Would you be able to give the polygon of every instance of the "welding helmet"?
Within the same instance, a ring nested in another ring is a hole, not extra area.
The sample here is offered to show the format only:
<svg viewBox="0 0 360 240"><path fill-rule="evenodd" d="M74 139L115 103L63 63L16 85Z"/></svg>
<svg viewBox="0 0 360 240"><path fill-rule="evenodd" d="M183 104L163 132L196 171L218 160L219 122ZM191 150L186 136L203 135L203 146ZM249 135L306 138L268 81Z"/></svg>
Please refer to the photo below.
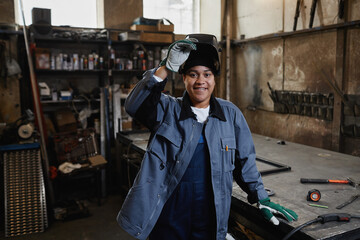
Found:
<svg viewBox="0 0 360 240"><path fill-rule="evenodd" d="M199 65L209 67L212 71L214 75L220 75L220 61L219 52L221 52L219 45L215 36L208 34L188 34L185 39L194 42L196 45L196 50L192 50L187 60L180 66L179 71L180 74L184 74L192 67Z"/></svg>

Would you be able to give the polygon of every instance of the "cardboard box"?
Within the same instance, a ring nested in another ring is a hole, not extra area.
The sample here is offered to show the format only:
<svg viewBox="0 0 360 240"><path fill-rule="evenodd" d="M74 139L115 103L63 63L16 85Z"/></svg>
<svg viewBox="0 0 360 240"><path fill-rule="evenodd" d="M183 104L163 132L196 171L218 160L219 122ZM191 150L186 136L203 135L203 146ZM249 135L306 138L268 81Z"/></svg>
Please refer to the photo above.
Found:
<svg viewBox="0 0 360 240"><path fill-rule="evenodd" d="M158 31L165 32L173 32L174 30L174 25L172 24L167 25L163 24L159 24L157 25Z"/></svg>
<svg viewBox="0 0 360 240"><path fill-rule="evenodd" d="M157 31L157 26L153 25L142 25L132 24L134 25L130 26L130 29L136 31L149 31L153 32Z"/></svg>
<svg viewBox="0 0 360 240"><path fill-rule="evenodd" d="M118 38L119 41L139 41L141 40L141 36L140 32L121 32L123 33L119 33Z"/></svg>
<svg viewBox="0 0 360 240"><path fill-rule="evenodd" d="M172 24L167 25L158 23L160 24L154 25L141 25L133 24L130 28L131 30L138 31L145 31L154 32L158 31L163 32L173 32L174 30L174 25Z"/></svg>
<svg viewBox="0 0 360 240"><path fill-rule="evenodd" d="M154 43L172 43L174 40L174 34L172 33L158 32L144 32L136 31L132 31L130 32L125 32L119 33L119 41L138 41Z"/></svg>
<svg viewBox="0 0 360 240"><path fill-rule="evenodd" d="M55 119L58 132L76 132L77 130L77 122L75 117L73 113L69 110L65 109L60 109L62 110L57 110L55 113Z"/></svg>
<svg viewBox="0 0 360 240"><path fill-rule="evenodd" d="M89 157L89 161L91 165L91 166L95 166L102 165L107 163L106 159L101 155L97 155L95 156Z"/></svg>
<svg viewBox="0 0 360 240"><path fill-rule="evenodd" d="M145 32L141 32L140 39L140 41L146 42L157 43L172 43L174 40L174 35L171 33L159 33Z"/></svg>
<svg viewBox="0 0 360 240"><path fill-rule="evenodd" d="M122 123L122 131L131 130L132 130L132 120L126 120L128 121L123 120Z"/></svg>

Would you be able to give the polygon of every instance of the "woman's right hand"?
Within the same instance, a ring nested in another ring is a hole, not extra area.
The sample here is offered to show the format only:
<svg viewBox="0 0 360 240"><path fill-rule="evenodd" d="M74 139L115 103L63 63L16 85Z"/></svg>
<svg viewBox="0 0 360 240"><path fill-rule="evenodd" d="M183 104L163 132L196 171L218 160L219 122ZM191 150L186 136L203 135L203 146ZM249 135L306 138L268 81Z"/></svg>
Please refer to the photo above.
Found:
<svg viewBox="0 0 360 240"><path fill-rule="evenodd" d="M179 72L178 71L180 67L188 58L190 54L191 50L196 50L196 46L195 43L189 40L183 39L184 40L179 40L171 44L168 49L167 57L161 61L160 66L164 66L171 71L175 72Z"/></svg>

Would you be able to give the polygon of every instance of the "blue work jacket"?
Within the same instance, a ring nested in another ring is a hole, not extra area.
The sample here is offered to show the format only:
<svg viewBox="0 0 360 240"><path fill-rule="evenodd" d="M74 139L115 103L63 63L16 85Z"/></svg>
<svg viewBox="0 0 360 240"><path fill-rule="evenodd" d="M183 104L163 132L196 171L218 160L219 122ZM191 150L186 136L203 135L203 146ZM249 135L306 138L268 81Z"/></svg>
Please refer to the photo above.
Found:
<svg viewBox="0 0 360 240"><path fill-rule="evenodd" d="M191 109L191 101L186 91L183 97L176 98L161 93L167 81L159 82L153 77L155 69L146 72L141 80L131 92L125 103L126 110L130 115L149 127L152 132L147 149L144 155L140 169L117 217L117 221L122 228L137 239L145 240L148 236L156 223L164 205L183 176L192 157L203 129L208 146L211 165L211 177L217 224L217 240L224 240L226 236L230 209L233 183L233 178L248 195L248 202L254 203L269 196L264 189L262 180L255 163L255 151L251 133L244 117L238 107L230 102L212 96L210 100L210 111L208 119L205 123L199 123Z"/></svg>

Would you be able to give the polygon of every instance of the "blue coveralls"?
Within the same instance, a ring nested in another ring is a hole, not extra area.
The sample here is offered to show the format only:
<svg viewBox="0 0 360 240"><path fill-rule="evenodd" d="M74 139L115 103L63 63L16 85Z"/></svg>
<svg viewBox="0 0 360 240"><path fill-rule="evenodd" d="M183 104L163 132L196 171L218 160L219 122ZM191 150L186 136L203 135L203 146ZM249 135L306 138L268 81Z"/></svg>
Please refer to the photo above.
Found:
<svg viewBox="0 0 360 240"><path fill-rule="evenodd" d="M173 193L166 203L156 224L149 237L150 240L160 240L164 239L179 240L208 240L215 239L216 233L216 218L214 205L211 179L210 174L210 164L209 153L203 133L198 142L195 152L183 177Z"/></svg>

